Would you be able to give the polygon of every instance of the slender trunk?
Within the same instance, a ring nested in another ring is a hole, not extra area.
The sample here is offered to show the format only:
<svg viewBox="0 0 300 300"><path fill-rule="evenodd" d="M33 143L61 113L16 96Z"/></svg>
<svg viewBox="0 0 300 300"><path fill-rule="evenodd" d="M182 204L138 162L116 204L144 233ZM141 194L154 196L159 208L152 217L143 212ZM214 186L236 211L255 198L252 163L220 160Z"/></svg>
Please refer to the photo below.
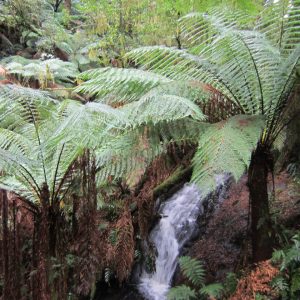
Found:
<svg viewBox="0 0 300 300"><path fill-rule="evenodd" d="M50 300L50 291L48 279L49 273L49 260L50 256L49 249L49 200L50 198L48 185L44 183L42 187L41 199L41 211L39 215L39 226L37 229L37 243L38 249L37 253L38 257L38 263L39 289L39 299L44 300Z"/></svg>
<svg viewBox="0 0 300 300"><path fill-rule="evenodd" d="M54 5L54 12L58 12L59 7L62 1L63 0L56 0L55 4Z"/></svg>
<svg viewBox="0 0 300 300"><path fill-rule="evenodd" d="M65 0L64 3L65 7L69 14L71 14L71 0Z"/></svg>
<svg viewBox="0 0 300 300"><path fill-rule="evenodd" d="M58 232L61 228L59 226L59 203L57 199L54 199L52 204L48 206L48 221L49 241L49 252L50 256L54 257L58 256L57 255Z"/></svg>
<svg viewBox="0 0 300 300"><path fill-rule="evenodd" d="M3 264L4 276L3 299L9 299L10 295L10 287L9 280L10 282L9 265L9 240L8 219L8 203L7 194L5 190L0 190L1 197L2 203L2 217L3 239L3 259L2 257Z"/></svg>
<svg viewBox="0 0 300 300"><path fill-rule="evenodd" d="M38 243L37 238L37 230L39 226L38 221L38 216L36 215L33 216L33 221L34 225L32 239L32 247L31 251L32 255L31 259L32 261L32 270L30 271L36 270L38 266L37 250L38 250L37 243ZM32 299L37 299L38 297L38 282L37 275L33 275L32 277L31 275L31 293Z"/></svg>
<svg viewBox="0 0 300 300"><path fill-rule="evenodd" d="M120 32L124 32L125 30L124 18L123 13L123 5L122 0L119 0L119 28Z"/></svg>
<svg viewBox="0 0 300 300"><path fill-rule="evenodd" d="M250 196L251 212L252 245L253 262L257 262L271 258L272 252L272 247L273 243L272 236L272 226L270 216L267 183L269 166L268 168L268 163L270 160L270 151L261 145L258 145L257 150L253 152L248 174L248 183Z"/></svg>
<svg viewBox="0 0 300 300"><path fill-rule="evenodd" d="M16 201L14 198L13 203L13 253L14 257L13 272L14 272L13 277L13 289L14 299L21 299L21 271L20 266L21 268L20 253L20 249L19 245L20 240L19 233L19 222L17 222L17 208Z"/></svg>

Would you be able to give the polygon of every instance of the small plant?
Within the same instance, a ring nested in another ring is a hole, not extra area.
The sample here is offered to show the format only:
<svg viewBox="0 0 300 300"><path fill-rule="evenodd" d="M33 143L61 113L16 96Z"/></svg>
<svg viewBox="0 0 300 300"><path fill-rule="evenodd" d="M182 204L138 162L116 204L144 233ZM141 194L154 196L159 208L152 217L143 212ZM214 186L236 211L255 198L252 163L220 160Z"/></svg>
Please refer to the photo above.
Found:
<svg viewBox="0 0 300 300"><path fill-rule="evenodd" d="M278 276L273 280L272 286L278 290L283 300L284 299L295 300L300 298L300 232L292 237L292 244L285 248L274 252L272 259L275 262L279 262L280 266L280 272Z"/></svg>
<svg viewBox="0 0 300 300"><path fill-rule="evenodd" d="M223 287L220 283L215 283L207 285L204 284L205 278L205 272L203 266L199 260L186 256L184 256L179 259L179 264L182 271L185 277L189 280L194 289L186 285L181 285L170 289L168 296L167 295L168 300L178 300L201 299L207 299L207 297L219 298L223 291Z"/></svg>
<svg viewBox="0 0 300 300"><path fill-rule="evenodd" d="M223 295L228 296L228 297L234 293L237 287L238 281L237 275L235 274L236 273L231 272L227 273L226 278L224 284L224 288Z"/></svg>

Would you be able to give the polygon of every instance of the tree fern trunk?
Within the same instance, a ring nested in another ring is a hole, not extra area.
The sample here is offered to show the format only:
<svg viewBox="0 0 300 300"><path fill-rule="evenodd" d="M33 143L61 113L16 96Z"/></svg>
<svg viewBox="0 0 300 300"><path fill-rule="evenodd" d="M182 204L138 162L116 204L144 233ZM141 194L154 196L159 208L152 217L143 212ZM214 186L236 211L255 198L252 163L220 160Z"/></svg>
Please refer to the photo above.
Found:
<svg viewBox="0 0 300 300"><path fill-rule="evenodd" d="M37 268L38 272L39 292L39 299L44 300L50 300L51 298L50 294L49 279L49 261L50 257L49 248L49 201L50 197L49 193L49 189L46 183L43 183L40 201L41 201L41 211L39 215L39 219L37 231L37 248L38 264Z"/></svg>
<svg viewBox="0 0 300 300"><path fill-rule="evenodd" d="M267 185L268 175L268 163L270 159L270 151L261 145L260 144L252 155L251 161L248 174L248 183L250 196L251 212L252 245L253 262L257 262L271 258L272 250L272 227L270 217Z"/></svg>
<svg viewBox="0 0 300 300"><path fill-rule="evenodd" d="M4 283L3 292L3 299L9 299L10 295L10 287L9 260L9 238L8 217L8 205L7 192L4 190L0 190L0 192L2 203L2 231L3 241L2 245L3 249L2 248L3 254L2 252L3 270Z"/></svg>

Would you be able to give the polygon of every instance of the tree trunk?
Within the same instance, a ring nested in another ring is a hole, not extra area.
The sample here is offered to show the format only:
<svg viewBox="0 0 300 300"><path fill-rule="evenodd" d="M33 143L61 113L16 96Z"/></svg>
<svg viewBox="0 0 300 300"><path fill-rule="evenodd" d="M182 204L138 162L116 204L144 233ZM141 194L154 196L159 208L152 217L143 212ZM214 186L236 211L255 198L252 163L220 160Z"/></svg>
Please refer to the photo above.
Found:
<svg viewBox="0 0 300 300"><path fill-rule="evenodd" d="M272 226L270 216L267 184L269 167L268 163L270 160L270 151L261 145L258 145L257 149L253 152L248 173L248 183L250 196L251 212L252 245L253 262L257 262L271 258L272 252L273 239Z"/></svg>
<svg viewBox="0 0 300 300"><path fill-rule="evenodd" d="M50 300L49 273L49 260L50 256L49 249L49 201L50 197L49 193L49 189L46 183L43 183L40 201L41 201L41 210L38 216L39 220L38 224L38 228L36 229L37 235L37 249L38 265L37 267L39 279L39 299L44 300Z"/></svg>
<svg viewBox="0 0 300 300"><path fill-rule="evenodd" d="M69 14L71 14L71 0L65 0L64 3L65 7Z"/></svg>
<svg viewBox="0 0 300 300"><path fill-rule="evenodd" d="M4 190L0 190L1 197L2 203L2 219L3 249L2 259L3 263L3 269L4 275L3 273L4 280L3 295L4 299L9 299L10 297L10 284L9 263L9 239L8 218L8 203L7 192Z"/></svg>

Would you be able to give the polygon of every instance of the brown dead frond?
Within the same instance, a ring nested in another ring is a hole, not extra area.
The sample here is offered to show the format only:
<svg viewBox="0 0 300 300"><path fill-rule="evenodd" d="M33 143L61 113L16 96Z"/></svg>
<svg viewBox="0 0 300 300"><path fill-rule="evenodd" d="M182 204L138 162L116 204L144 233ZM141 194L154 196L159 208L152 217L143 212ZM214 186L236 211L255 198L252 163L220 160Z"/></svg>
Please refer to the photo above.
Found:
<svg viewBox="0 0 300 300"><path fill-rule="evenodd" d="M259 294L267 296L271 299L276 299L276 292L271 288L270 283L278 273L278 269L271 264L270 260L266 260L268 261L263 261L258 264L255 269L250 272L247 276L239 280L237 288L235 294L231 296L230 300L254 300L256 295Z"/></svg>
<svg viewBox="0 0 300 300"><path fill-rule="evenodd" d="M116 226L117 234L117 240L115 254L115 267L116 275L120 283L126 280L127 280L131 272L134 260L134 250L135 246L134 241L134 229L132 223L132 219L130 211L128 205L126 205L125 209L121 217L117 222Z"/></svg>

